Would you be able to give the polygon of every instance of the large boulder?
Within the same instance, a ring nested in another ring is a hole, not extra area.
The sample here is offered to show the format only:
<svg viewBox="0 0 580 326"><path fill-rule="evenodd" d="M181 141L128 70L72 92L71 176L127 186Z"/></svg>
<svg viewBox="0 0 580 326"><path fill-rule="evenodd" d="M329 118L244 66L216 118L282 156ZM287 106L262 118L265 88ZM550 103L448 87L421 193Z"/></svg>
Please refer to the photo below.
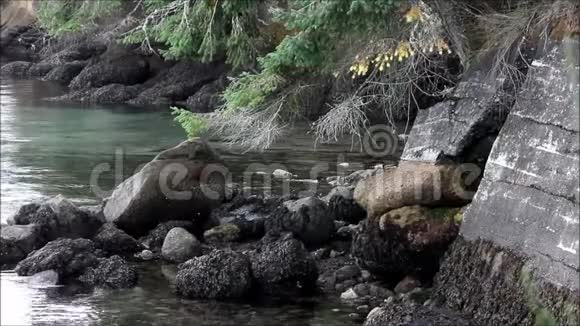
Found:
<svg viewBox="0 0 580 326"><path fill-rule="evenodd" d="M358 265L382 278L392 281L397 281L407 275L414 275L426 280L431 279L438 270L440 260L448 247L457 236L459 228L459 209L453 208L426 208L418 206L411 206L393 210L378 218L369 218L361 222L360 227L355 234L352 245L352 255L356 260Z"/></svg>
<svg viewBox="0 0 580 326"><path fill-rule="evenodd" d="M3 76L16 77L18 78L27 77L29 68L32 66L32 62L22 61L15 61L3 65L0 69L0 74Z"/></svg>
<svg viewBox="0 0 580 326"><path fill-rule="evenodd" d="M245 255L227 249L225 250L216 250L205 256L194 258L179 266L179 270L176 277L176 289L179 294L189 298L210 299L227 299L240 298L248 295L252 285L252 281L250 263L248 259Z"/></svg>
<svg viewBox="0 0 580 326"><path fill-rule="evenodd" d="M46 74L43 79L47 81L53 81L61 84L67 86L84 68L88 63L85 61L74 61L72 62L68 62L62 65L56 67Z"/></svg>
<svg viewBox="0 0 580 326"><path fill-rule="evenodd" d="M96 88L111 84L134 85L142 82L149 77L149 64L145 59L120 46L110 46L99 58L85 68L73 79L69 85L71 89L75 90L87 88Z"/></svg>
<svg viewBox="0 0 580 326"><path fill-rule="evenodd" d="M51 71L56 66L52 64L40 62L41 63L36 63L34 64L29 68L27 73L29 77L37 78L41 78L43 77Z"/></svg>
<svg viewBox="0 0 580 326"><path fill-rule="evenodd" d="M65 65L72 62L79 61L84 61L89 59L93 57L97 57L107 50L107 46L104 44L93 39L86 39L81 42L74 43L55 53L44 58L41 62L50 63L56 65Z"/></svg>
<svg viewBox="0 0 580 326"><path fill-rule="evenodd" d="M29 254L27 258L19 262L15 269L18 275L25 276L30 276L43 271L50 270L55 270L59 275L60 280L64 280L76 277L82 273L86 268L96 266L99 262L94 253L95 247L92 241L85 239L64 239L64 238L49 242L44 247Z"/></svg>
<svg viewBox="0 0 580 326"><path fill-rule="evenodd" d="M123 103L135 97L143 88L139 85L125 85L114 83L99 87L91 87L74 90L61 96L50 98L48 100L59 102L72 102L95 103Z"/></svg>
<svg viewBox="0 0 580 326"><path fill-rule="evenodd" d="M89 286L109 288L113 289L128 288L135 286L138 280L138 274L135 267L131 265L120 257L116 255L109 258L99 258L97 266L87 268L78 278L79 281Z"/></svg>
<svg viewBox="0 0 580 326"><path fill-rule="evenodd" d="M401 162L398 167L387 168L359 182L355 189L354 198L367 212L369 216L374 217L379 216L393 209L413 205L438 206L453 206L465 204L472 198L473 194L471 187L476 180L471 178L471 172L476 172L478 177L480 172L468 170L471 166L447 165L437 165L419 162Z"/></svg>
<svg viewBox="0 0 580 326"><path fill-rule="evenodd" d="M162 257L170 262L181 263L198 256L202 255L201 244L196 237L183 228L177 227L172 229L168 232L163 244L161 251Z"/></svg>
<svg viewBox="0 0 580 326"><path fill-rule="evenodd" d="M367 214L365 210L354 200L354 187L338 186L331 190L331 192L327 195L328 201L328 206L332 215L336 220L345 221L351 224L356 224L361 220L365 218Z"/></svg>
<svg viewBox="0 0 580 326"><path fill-rule="evenodd" d="M36 224L41 226L42 235L48 240L53 240L60 237L75 238L91 238L103 223L99 218L80 209L67 199L60 195L39 203L33 203L22 206L13 218L14 224L19 225Z"/></svg>
<svg viewBox="0 0 580 326"><path fill-rule="evenodd" d="M187 98L186 105L190 110L194 112L205 113L212 112L224 103L220 95L220 94L225 88L227 84L227 79L224 77L222 77L201 87L195 94Z"/></svg>
<svg viewBox="0 0 580 326"><path fill-rule="evenodd" d="M222 173L224 170L219 157L206 142L196 138L184 142L175 147L162 152L135 174L116 187L113 193L106 203L104 209L104 214L108 222L112 222L128 233L135 236L145 234L160 222L170 220L193 220L201 227L206 220L212 208L218 205L223 200L225 177Z"/></svg>
<svg viewBox="0 0 580 326"><path fill-rule="evenodd" d="M216 221L218 225L212 226L217 228L212 230L218 233L208 232L219 238L223 235L231 239L232 233L237 233L236 239L242 241L248 239L258 239L264 236L265 232L265 221L270 218L283 202L277 198L263 198L259 196L246 196L240 194L235 196L228 202L221 205L212 211L211 219ZM224 224L226 227L219 227ZM228 233L226 236L224 232Z"/></svg>
<svg viewBox="0 0 580 326"><path fill-rule="evenodd" d="M327 206L321 199L314 197L307 197L293 201L287 201L276 211L274 216L266 220L265 226L266 232L291 232L308 246L318 246L323 244L329 240L335 231L334 219Z"/></svg>
<svg viewBox="0 0 580 326"><path fill-rule="evenodd" d="M99 230L93 239L96 247L104 251L108 255L114 255L129 256L141 251L143 247L136 239L119 229L112 223L105 223Z"/></svg>
<svg viewBox="0 0 580 326"><path fill-rule="evenodd" d="M265 244L259 251L251 255L251 263L253 275L260 290L265 293L277 295L303 293L307 294L315 291L318 272L316 264L313 258L301 242L295 239L289 239Z"/></svg>
<svg viewBox="0 0 580 326"><path fill-rule="evenodd" d="M218 62L208 64L195 62L181 61L170 68L149 80L145 84L146 89L134 99L129 102L133 104L173 104L179 101L184 101L190 96L196 93L202 86L215 80L225 72L227 71L228 67L222 63Z"/></svg>
<svg viewBox="0 0 580 326"><path fill-rule="evenodd" d="M30 225L3 225L0 229L0 264L16 263L24 258L32 251L38 249L44 245L46 241L41 232L41 227L38 225L32 224Z"/></svg>

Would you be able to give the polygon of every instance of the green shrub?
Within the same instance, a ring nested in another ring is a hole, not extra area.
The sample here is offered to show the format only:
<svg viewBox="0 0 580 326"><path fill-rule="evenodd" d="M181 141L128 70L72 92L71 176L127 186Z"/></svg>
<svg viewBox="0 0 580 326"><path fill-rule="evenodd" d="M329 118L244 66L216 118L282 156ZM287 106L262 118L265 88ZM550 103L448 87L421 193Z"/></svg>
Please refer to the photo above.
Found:
<svg viewBox="0 0 580 326"><path fill-rule="evenodd" d="M208 126L207 124L207 120L203 117L190 111L181 108L173 107L171 109L174 116L174 120L180 124L187 134L188 138L192 138L201 136L207 133Z"/></svg>

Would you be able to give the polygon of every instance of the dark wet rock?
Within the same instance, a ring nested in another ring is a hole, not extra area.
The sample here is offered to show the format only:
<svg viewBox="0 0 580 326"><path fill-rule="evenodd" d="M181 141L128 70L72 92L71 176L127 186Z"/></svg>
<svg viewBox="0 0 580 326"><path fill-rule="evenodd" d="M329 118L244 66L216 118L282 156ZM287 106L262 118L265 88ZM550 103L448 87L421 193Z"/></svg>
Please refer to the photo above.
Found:
<svg viewBox="0 0 580 326"><path fill-rule="evenodd" d="M361 222L359 231L355 235L352 246L352 254L359 266L370 271L377 276L391 280L399 280L407 275L416 275L423 279L431 279L438 270L440 260L447 249L457 235L459 228L455 220L456 213L460 210L456 208L426 208L418 206L408 206L385 213L380 219L369 218Z"/></svg>
<svg viewBox="0 0 580 326"><path fill-rule="evenodd" d="M370 284L369 285L369 295L376 298L381 299L386 299L395 295L394 294L393 292L382 285L377 283L372 283Z"/></svg>
<svg viewBox="0 0 580 326"><path fill-rule="evenodd" d="M83 272L86 268L98 265L98 260L94 253L95 248L92 241L85 239L66 239L62 238L50 242L40 249L29 254L27 258L19 262L15 269L19 276L29 276L47 270L54 270L59 274L59 278L63 281L69 278L77 276Z"/></svg>
<svg viewBox="0 0 580 326"><path fill-rule="evenodd" d="M407 276L397 284L394 289L395 293L400 294L402 294L410 292L421 285L421 282L415 278L411 276Z"/></svg>
<svg viewBox="0 0 580 326"><path fill-rule="evenodd" d="M138 274L134 266L131 265L119 256L116 255L109 258L100 258L96 267L90 267L86 269L82 275L78 277L79 281L90 286L109 288L113 289L128 288L134 287L137 283L138 279Z"/></svg>
<svg viewBox="0 0 580 326"><path fill-rule="evenodd" d="M428 288L421 288L417 287L404 295L404 300L410 301L419 304L423 304L429 300L431 300L430 299L432 295L432 289Z"/></svg>
<svg viewBox="0 0 580 326"><path fill-rule="evenodd" d="M132 85L111 84L97 88L90 87L72 91L59 97L50 98L51 101L64 102L102 103L123 103L135 97L142 89L140 85Z"/></svg>
<svg viewBox="0 0 580 326"><path fill-rule="evenodd" d="M240 230L239 240L245 240L258 239L264 236L265 232L265 222L274 212L281 205L282 201L277 198L271 198L267 199L257 196L246 196L239 194L226 203L223 204L212 212L211 216L221 224L231 224L236 226Z"/></svg>
<svg viewBox="0 0 580 326"><path fill-rule="evenodd" d="M380 307L374 308L368 315L363 326L382 326L387 325L410 326L475 326L479 324L473 322L465 316L455 312L446 309L400 302L395 300L391 300Z"/></svg>
<svg viewBox="0 0 580 326"><path fill-rule="evenodd" d="M356 285L357 284L357 280L353 279L348 279L339 284L343 289L347 289L352 287Z"/></svg>
<svg viewBox="0 0 580 326"><path fill-rule="evenodd" d="M99 42L95 42L94 40L88 40L84 42L73 44L58 52L43 59L43 62L50 63L56 65L65 65L72 62L79 61L84 61L93 57L99 56L106 51L107 47L106 45Z"/></svg>
<svg viewBox="0 0 580 326"><path fill-rule="evenodd" d="M472 316L476 320L481 321L482 325L535 325L535 315L528 302L529 294L533 293L537 301L541 298L544 308L548 309L549 313L560 321L555 324L562 325L573 324L570 318L579 313L573 307L579 307L580 301L577 292L558 285L554 285L547 281L531 274L535 267L529 265L529 257L518 255L512 250L497 245L490 241L484 240L469 241L460 236L449 250L436 277L433 298L436 303Z"/></svg>
<svg viewBox="0 0 580 326"><path fill-rule="evenodd" d="M172 229L168 232L163 244L161 251L162 256L165 260L176 263L181 263L198 256L202 255L201 244L196 237L183 228L177 227Z"/></svg>
<svg viewBox="0 0 580 326"><path fill-rule="evenodd" d="M53 270L47 270L35 274L31 276L31 277L28 281L30 285L35 286L50 286L59 284L59 276L57 272Z"/></svg>
<svg viewBox="0 0 580 326"><path fill-rule="evenodd" d="M229 223L227 224L222 224L204 232L204 240L209 243L233 242L239 240L241 236L241 232L239 228L234 224Z"/></svg>
<svg viewBox="0 0 580 326"><path fill-rule="evenodd" d="M223 171L220 158L206 142L200 139L191 139L160 153L138 172L116 187L113 193L106 203L104 209L104 214L108 222L112 222L131 235L136 236L143 235L155 227L158 223L169 220L187 220L194 221L199 227L199 233L203 232L202 227L205 223L212 209L222 202L224 190L225 178L220 172L208 173L212 171Z"/></svg>
<svg viewBox="0 0 580 326"><path fill-rule="evenodd" d="M336 281L340 283L341 282L348 280L357 278L360 275L361 271L359 267L355 265L347 265L342 267L335 272Z"/></svg>
<svg viewBox="0 0 580 326"><path fill-rule="evenodd" d="M354 187L339 186L332 189L328 196L329 199L328 204L329 210L336 220L345 221L351 224L357 224L358 222L366 217L366 212L354 199Z"/></svg>
<svg viewBox="0 0 580 326"><path fill-rule="evenodd" d="M367 284L363 283L359 283L354 286L353 289L355 292L359 297L363 297L369 295L370 293L370 286Z"/></svg>
<svg viewBox="0 0 580 326"><path fill-rule="evenodd" d="M85 206L79 206L79 209L84 212L91 216L95 219L103 221L105 221L102 205L87 205Z"/></svg>
<svg viewBox="0 0 580 326"><path fill-rule="evenodd" d="M356 232L357 232L357 226L355 225L346 225L348 226L343 226L336 231L336 238L342 240L351 240Z"/></svg>
<svg viewBox="0 0 580 326"><path fill-rule="evenodd" d="M181 295L189 298L210 299L229 299L240 298L248 295L252 285L252 275L249 259L244 255L227 249L225 250L216 250L207 255L192 259L179 266L179 270L176 277L176 286L177 292Z"/></svg>
<svg viewBox="0 0 580 326"><path fill-rule="evenodd" d="M141 83L149 77L149 66L147 61L143 58L121 47L109 46L106 52L96 61L85 67L70 83L69 87L74 90L90 88L98 88L110 84L132 85Z"/></svg>
<svg viewBox="0 0 580 326"><path fill-rule="evenodd" d="M166 237L168 232L175 227L179 227L184 229L192 233L196 225L192 221L178 220L159 223L154 229L150 231L148 235L143 237L139 239L141 243L147 247L151 250L155 251L160 250Z"/></svg>
<svg viewBox="0 0 580 326"><path fill-rule="evenodd" d="M41 63L36 63L31 66L28 70L27 75L31 77L37 78L41 78L48 74L54 67L55 69L55 65L47 63L39 62Z"/></svg>
<svg viewBox="0 0 580 326"><path fill-rule="evenodd" d="M87 61L75 61L71 62L68 62L62 65L57 66L45 75L43 79L47 81L53 81L66 86L82 71L87 64Z"/></svg>
<svg viewBox="0 0 580 326"><path fill-rule="evenodd" d="M324 248L320 248L311 253L314 259L319 260L325 259L329 257L331 249L326 247Z"/></svg>
<svg viewBox="0 0 580 326"><path fill-rule="evenodd" d="M204 85L215 80L225 72L227 68L223 63L214 63L208 64L184 61L180 61L170 68L145 83L145 90L139 94L139 96L129 102L133 104L173 104L179 101L184 101L190 96L196 93Z"/></svg>
<svg viewBox="0 0 580 326"><path fill-rule="evenodd" d="M324 292L333 292L335 291L336 283L336 277L334 272L332 271L326 271L320 275L319 276L317 280L317 287L323 291Z"/></svg>
<svg viewBox="0 0 580 326"><path fill-rule="evenodd" d="M223 100L221 99L220 94L225 88L227 85L227 78L222 77L201 87L196 93L186 99L186 105L191 111L196 112L205 113L212 112L216 109L223 104Z"/></svg>
<svg viewBox="0 0 580 326"><path fill-rule="evenodd" d="M295 293L308 293L315 290L318 276L318 270L313 258L300 241L293 239L288 239L290 240L274 242L266 244L251 256L251 264L254 277L259 288L265 293L277 295Z"/></svg>
<svg viewBox="0 0 580 326"><path fill-rule="evenodd" d="M15 263L23 259L31 252L42 247L47 241L42 234L40 225L30 224L32 225L3 225L0 229L0 264Z"/></svg>
<svg viewBox="0 0 580 326"><path fill-rule="evenodd" d="M387 168L359 182L356 187L354 194L356 200L367 212L369 217L377 217L393 209L414 205L437 206L459 206L468 203L473 195L472 187L476 185L476 181L468 178L470 165L465 166L452 164L440 165L418 162L401 162L398 167Z"/></svg>
<svg viewBox="0 0 580 326"><path fill-rule="evenodd" d="M265 227L267 232L279 232L284 231L291 232L308 246L318 246L327 242L335 232L334 220L325 203L321 200L315 197L308 197L292 201L286 201L281 208L277 210L274 216L266 220Z"/></svg>
<svg viewBox="0 0 580 326"><path fill-rule="evenodd" d="M19 8L15 10L8 8L19 1L12 1L11 3L3 2L2 9L2 16L10 18L4 20L0 29L0 53L3 59L8 61L19 60L24 60L29 61L36 58L36 51L43 43L46 33L35 25L36 17Z"/></svg>
<svg viewBox="0 0 580 326"><path fill-rule="evenodd" d="M60 237L77 238L91 238L103 223L100 219L80 209L67 199L59 195L45 201L40 204L29 204L22 207L13 219L16 225L38 224L41 228L42 235L48 240L53 240Z"/></svg>
<svg viewBox="0 0 580 326"><path fill-rule="evenodd" d="M14 216L8 220L8 224L17 224L16 220L17 221L21 221L19 222L23 224L27 224L32 223L29 221L30 217L30 216L34 215L41 205L41 203L37 202L33 202L31 203L25 204L21 206Z"/></svg>
<svg viewBox="0 0 580 326"><path fill-rule="evenodd" d="M93 239L96 247L103 250L108 255L114 255L129 256L142 250L142 245L132 237L123 231L119 229L112 223L105 223L100 229Z"/></svg>
<svg viewBox="0 0 580 326"><path fill-rule="evenodd" d="M370 310L370 306L368 305L360 305L362 306L357 306L356 309L357 313L361 314L365 316L367 315Z"/></svg>
<svg viewBox="0 0 580 326"><path fill-rule="evenodd" d="M28 76L28 71L32 65L32 62L20 61L14 61L3 65L0 69L0 74L3 76L8 76L13 77L20 78Z"/></svg>

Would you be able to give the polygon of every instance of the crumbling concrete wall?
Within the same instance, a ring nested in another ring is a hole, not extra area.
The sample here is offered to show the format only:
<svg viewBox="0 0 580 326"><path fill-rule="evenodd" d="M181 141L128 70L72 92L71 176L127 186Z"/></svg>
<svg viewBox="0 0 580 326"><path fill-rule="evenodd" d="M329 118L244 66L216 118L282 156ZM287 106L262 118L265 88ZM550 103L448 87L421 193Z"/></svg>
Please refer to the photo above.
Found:
<svg viewBox="0 0 580 326"><path fill-rule="evenodd" d="M564 326L578 317L579 261L580 245L579 202L579 161L580 157L579 134L579 42L577 38L547 44L539 49L528 73L527 81L499 134L486 165L483 179L470 207L466 210L460 233L461 237L452 248L438 275L436 295L441 302L469 313L485 325L532 325L535 313L544 308ZM531 284L522 283L525 274L533 275ZM530 292L530 287L537 289Z"/></svg>

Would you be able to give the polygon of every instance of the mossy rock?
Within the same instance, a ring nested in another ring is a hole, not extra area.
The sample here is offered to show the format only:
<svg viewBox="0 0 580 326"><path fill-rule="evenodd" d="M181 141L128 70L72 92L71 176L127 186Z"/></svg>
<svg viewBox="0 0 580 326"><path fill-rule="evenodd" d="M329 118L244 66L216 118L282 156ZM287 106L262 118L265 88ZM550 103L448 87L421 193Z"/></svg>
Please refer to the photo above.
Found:
<svg viewBox="0 0 580 326"><path fill-rule="evenodd" d="M208 242L215 242L213 243L222 242L233 242L239 240L241 236L241 232L237 225L227 223L229 224L222 224L204 232L204 239Z"/></svg>
<svg viewBox="0 0 580 326"><path fill-rule="evenodd" d="M442 207L432 208L415 205L413 206L407 206L392 210L384 214L380 217L379 224L382 230L388 224L392 224L397 225L402 228L421 222L439 222L443 223L453 221L459 225L462 218L461 208L455 207Z"/></svg>

